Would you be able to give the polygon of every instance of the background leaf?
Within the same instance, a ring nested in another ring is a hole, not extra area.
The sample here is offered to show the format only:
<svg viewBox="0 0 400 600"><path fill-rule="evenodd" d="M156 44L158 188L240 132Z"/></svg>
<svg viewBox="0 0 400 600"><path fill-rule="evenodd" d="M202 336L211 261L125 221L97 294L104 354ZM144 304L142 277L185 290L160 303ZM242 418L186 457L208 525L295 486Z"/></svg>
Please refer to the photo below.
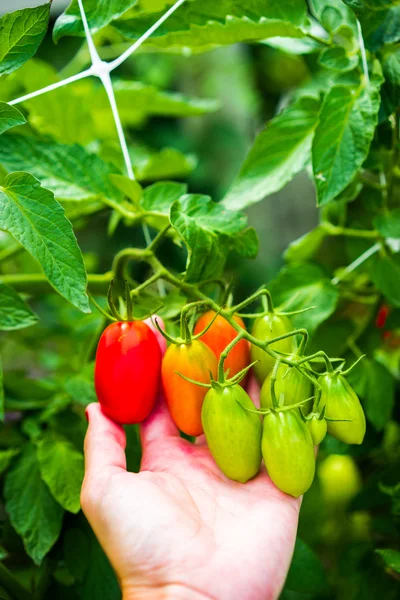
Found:
<svg viewBox="0 0 400 600"><path fill-rule="evenodd" d="M22 66L28 60L35 54L46 33L50 15L50 2L46 3L36 7L19 10L6 14L0 18L0 76L10 73Z"/></svg>
<svg viewBox="0 0 400 600"><path fill-rule="evenodd" d="M303 169L309 159L312 139L318 118L319 104L315 99L304 97L275 117L257 137L238 175L224 199L224 204L231 209L241 209L261 200L266 196L279 190L297 173Z"/></svg>
<svg viewBox="0 0 400 600"><path fill-rule="evenodd" d="M38 443L37 451L37 455L40 466L41 476L49 488L53 496L65 510L75 513L79 512L80 508L80 491L82 484L84 473L84 462L82 452L78 451L72 443L64 439L58 438L52 438L48 436Z"/></svg>
<svg viewBox="0 0 400 600"><path fill-rule="evenodd" d="M297 537L292 561L286 581L282 597L283 599L291 597L287 595L288 591L295 591L304 594L314 594L325 591L327 587L327 579L322 564L312 550L303 540Z"/></svg>
<svg viewBox="0 0 400 600"><path fill-rule="evenodd" d="M375 360L364 358L354 370L349 373L349 379L355 390L359 395L363 401L363 405L368 419L378 431L381 431L392 415L395 400L394 395L395 391L393 378L387 369L381 364Z"/></svg>
<svg viewBox="0 0 400 600"><path fill-rule="evenodd" d="M52 193L41 186L39 182L30 174L17 172L7 176L3 187L0 187L0 228L9 232L39 263L51 285L63 296L75 306L84 312L90 312L86 290L86 274L81 253L78 246L70 223L65 217L63 208L55 199Z"/></svg>
<svg viewBox="0 0 400 600"><path fill-rule="evenodd" d="M26 119L19 110L12 106L4 102L0 102L0 134L4 133L4 132L13 127L26 123Z"/></svg>
<svg viewBox="0 0 400 600"><path fill-rule="evenodd" d="M6 510L10 517L12 525L22 538L27 552L36 564L40 564L45 556L52 547L58 538L61 530L63 510L51 495L46 485L41 478L35 447L31 444L27 444L15 464L6 477L4 493Z"/></svg>
<svg viewBox="0 0 400 600"><path fill-rule="evenodd" d="M14 290L0 281L0 330L13 330L28 327L34 325L38 322L38 317L33 313L29 307Z"/></svg>
<svg viewBox="0 0 400 600"><path fill-rule="evenodd" d="M400 552L390 549L377 549L375 552L381 556L388 567L400 574Z"/></svg>

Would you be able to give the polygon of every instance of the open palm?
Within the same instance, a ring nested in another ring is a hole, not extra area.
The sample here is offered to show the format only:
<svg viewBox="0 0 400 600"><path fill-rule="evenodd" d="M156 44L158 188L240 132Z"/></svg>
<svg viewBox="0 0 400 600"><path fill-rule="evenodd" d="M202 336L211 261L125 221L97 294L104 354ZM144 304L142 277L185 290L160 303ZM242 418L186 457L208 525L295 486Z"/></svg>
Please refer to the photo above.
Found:
<svg viewBox="0 0 400 600"><path fill-rule="evenodd" d="M88 406L89 427L85 442L86 471L82 494L82 507L118 576L125 600L140 598L164 598L179 599L214 598L220 600L264 600L278 598L288 569L295 540L300 502L277 489L264 470L245 485L228 480L214 463L203 437L194 445L180 437L164 403L160 397L157 407L141 427L143 454L140 474L128 473L126 469L124 430L103 414L98 403Z"/></svg>

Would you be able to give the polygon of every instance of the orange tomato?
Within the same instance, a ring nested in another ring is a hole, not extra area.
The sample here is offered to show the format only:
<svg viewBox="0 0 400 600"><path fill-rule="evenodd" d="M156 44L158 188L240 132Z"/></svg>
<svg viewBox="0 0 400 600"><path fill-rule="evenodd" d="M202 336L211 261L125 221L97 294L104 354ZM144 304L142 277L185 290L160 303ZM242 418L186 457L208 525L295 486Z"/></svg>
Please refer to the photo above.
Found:
<svg viewBox="0 0 400 600"><path fill-rule="evenodd" d="M200 339L213 351L218 361L222 352L237 335L237 332L224 317L218 315L211 326ZM232 377L250 364L250 347L248 341L243 338L229 353L224 364L224 370L230 369L228 377ZM198 334L207 327L215 316L215 312L210 310L203 314L198 320L194 329L194 335ZM245 326L243 320L237 316L233 316L234 320L245 330ZM244 387L247 377L240 384Z"/></svg>
<svg viewBox="0 0 400 600"><path fill-rule="evenodd" d="M201 412L204 398L209 388L198 386L183 379L179 373L191 379L204 383L210 383L210 371L214 379L217 377L217 360L213 352L200 340L194 340L188 344L171 344L166 351L162 364L162 380L165 397L172 417L178 428L186 434L192 436L197 436L203 434L203 428L201 420Z"/></svg>

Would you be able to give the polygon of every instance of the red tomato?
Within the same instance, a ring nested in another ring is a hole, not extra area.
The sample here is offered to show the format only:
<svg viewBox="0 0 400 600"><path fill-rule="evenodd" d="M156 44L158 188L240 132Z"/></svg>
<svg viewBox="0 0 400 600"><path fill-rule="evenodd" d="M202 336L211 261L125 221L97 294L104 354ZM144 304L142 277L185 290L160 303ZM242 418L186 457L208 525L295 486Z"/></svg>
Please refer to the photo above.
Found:
<svg viewBox="0 0 400 600"><path fill-rule="evenodd" d="M105 414L120 424L130 424L142 422L150 413L155 403L160 383L161 359L161 351L156 336L146 323L139 321L132 322L115 322L107 327L102 334L97 349L95 369L95 386L98 399Z"/></svg>
<svg viewBox="0 0 400 600"><path fill-rule="evenodd" d="M209 389L198 386L183 379L178 373L199 382L210 383L210 371L215 379L217 375L217 360L212 351L200 340L194 340L188 344L172 344L168 347L162 363L162 380L166 401L173 419L178 428L188 435L197 436L203 434L203 428L201 420L201 411L205 395Z"/></svg>
<svg viewBox="0 0 400 600"><path fill-rule="evenodd" d="M218 361L222 352L233 339L237 336L237 332L228 322L224 317L218 315L214 322L204 335L200 338L214 353ZM250 347L248 341L243 339L231 350L225 361L224 366L225 372L229 367L229 373L228 377L232 377L244 368L250 364ZM200 317L195 326L194 333L196 335L206 328L215 316L215 311L208 311ZM233 316L234 320L245 330L245 326L243 320L237 316ZM240 383L244 387L246 378Z"/></svg>
<svg viewBox="0 0 400 600"><path fill-rule="evenodd" d="M389 314L390 310L389 306L385 304L382 304L378 311L375 323L377 328L384 328Z"/></svg>

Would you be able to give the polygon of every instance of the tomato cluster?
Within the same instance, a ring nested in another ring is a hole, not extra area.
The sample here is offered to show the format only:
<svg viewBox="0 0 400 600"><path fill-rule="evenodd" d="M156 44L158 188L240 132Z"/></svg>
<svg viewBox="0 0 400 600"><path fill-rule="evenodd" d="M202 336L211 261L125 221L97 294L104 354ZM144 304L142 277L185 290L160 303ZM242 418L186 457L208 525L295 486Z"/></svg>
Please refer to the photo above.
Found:
<svg viewBox="0 0 400 600"><path fill-rule="evenodd" d="M143 321L115 322L102 333L97 352L95 374L96 391L105 413L121 424L141 422L149 415L154 405L161 381L166 401L175 424L181 431L190 436L205 434L210 452L223 473L230 479L243 483L255 476L259 471L263 459L270 477L279 489L295 497L299 496L309 489L315 474L315 445L321 443L327 431L346 444L360 444L363 440L366 426L364 413L358 398L339 367L335 372L328 361L326 371L318 375L302 355L304 348L295 346L292 326L287 316L267 311L255 319L251 332L252 345L237 334L246 327L238 315L231 322L213 311L208 311L199 318L191 335L186 320L181 318L181 338L175 339L163 333L171 342L163 359L155 334ZM256 361L253 365L255 375L261 385L260 401L261 407L258 411L244 388L251 360ZM272 353L266 351L265 343L276 338L281 338L271 344Z"/></svg>

